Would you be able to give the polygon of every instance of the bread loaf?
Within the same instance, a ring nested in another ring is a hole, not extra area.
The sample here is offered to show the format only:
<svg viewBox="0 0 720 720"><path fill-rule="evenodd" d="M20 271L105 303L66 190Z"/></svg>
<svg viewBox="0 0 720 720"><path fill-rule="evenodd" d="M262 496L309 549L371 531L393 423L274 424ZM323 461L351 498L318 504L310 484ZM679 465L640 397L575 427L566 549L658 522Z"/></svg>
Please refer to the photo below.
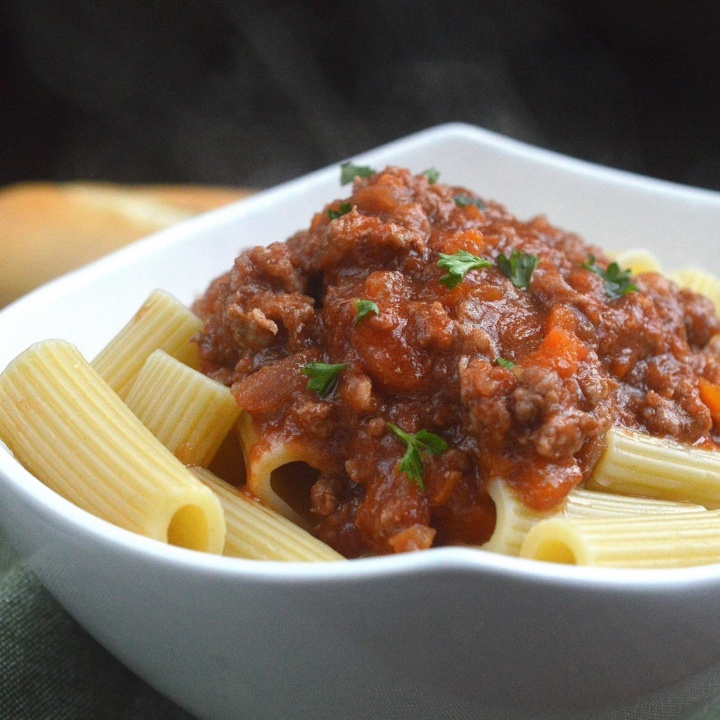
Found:
<svg viewBox="0 0 720 720"><path fill-rule="evenodd" d="M238 189L190 186L129 186L99 183L28 183L8 187L0 192L0 308L35 287L70 270L77 268L139 238L199 213L216 208L248 195L248 191Z"/></svg>

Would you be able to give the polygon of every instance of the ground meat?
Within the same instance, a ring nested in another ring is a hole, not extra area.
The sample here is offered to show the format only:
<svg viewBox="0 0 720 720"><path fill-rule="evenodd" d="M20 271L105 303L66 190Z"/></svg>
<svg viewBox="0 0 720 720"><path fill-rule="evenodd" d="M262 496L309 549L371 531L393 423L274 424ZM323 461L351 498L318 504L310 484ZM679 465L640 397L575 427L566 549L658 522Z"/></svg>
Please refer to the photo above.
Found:
<svg viewBox="0 0 720 720"><path fill-rule="evenodd" d="M194 309L206 322L205 330L198 338L202 362L201 369L208 375L228 384L266 364L311 346L316 320L313 298L304 294L307 284L306 278L292 264L287 245L275 243L267 247L255 247L239 256L232 272L220 278L211 285L206 294L195 303Z"/></svg>
<svg viewBox="0 0 720 720"><path fill-rule="evenodd" d="M715 314L713 304L708 298L686 289L682 289L677 295L687 336L688 343L695 349L702 348L707 345L713 336L720 332L720 321Z"/></svg>
<svg viewBox="0 0 720 720"><path fill-rule="evenodd" d="M463 359L460 364L460 406L466 414L466 425L481 446L497 448L503 445L512 427L513 420L511 414L510 395L516 384L515 376L507 369L495 366L483 358L478 357L467 360Z"/></svg>
<svg viewBox="0 0 720 720"><path fill-rule="evenodd" d="M493 531L495 509L486 489L491 478L503 477L535 508L551 508L588 475L602 453L605 434L613 423L688 443L716 446L719 420L704 403L700 384L720 385L720 323L709 301L654 272L634 277L627 293L611 294L603 274L610 260L600 250L538 218L522 223L497 203L481 199L466 188L448 186L401 169L389 168L368 177L356 177L350 197L332 202L286 242L243 251L231 271L214 281L194 306L205 326L197 338L203 371L229 385L260 437L305 445L319 474L310 491L310 521L317 535L347 556L408 551L443 544L485 542ZM317 362L340 367L335 381L322 396L308 387L307 367ZM459 273L446 263L460 252L481 261ZM532 260L532 267L523 278L522 263Z"/></svg>

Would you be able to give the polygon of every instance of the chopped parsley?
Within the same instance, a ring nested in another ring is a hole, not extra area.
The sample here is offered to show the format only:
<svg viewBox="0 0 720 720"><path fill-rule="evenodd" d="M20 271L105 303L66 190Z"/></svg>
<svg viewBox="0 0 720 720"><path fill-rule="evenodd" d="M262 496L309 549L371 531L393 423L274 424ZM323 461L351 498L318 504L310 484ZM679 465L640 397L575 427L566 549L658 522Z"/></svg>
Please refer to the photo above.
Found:
<svg viewBox="0 0 720 720"><path fill-rule="evenodd" d="M372 176L377 173L374 169L368 166L364 166L356 165L351 162L343 162L341 165L341 172L340 181L341 185L345 185L351 183L355 177L362 177L366 178Z"/></svg>
<svg viewBox="0 0 720 720"><path fill-rule="evenodd" d="M501 357L497 357L495 361L497 365L509 370L513 369L516 364L512 361L505 359Z"/></svg>
<svg viewBox="0 0 720 720"><path fill-rule="evenodd" d="M430 167L422 172L421 174L426 176L429 184L434 184L439 180L440 172L434 167Z"/></svg>
<svg viewBox="0 0 720 720"><path fill-rule="evenodd" d="M594 255L590 254L587 262L583 263L582 267L600 276L604 281L606 295L612 299L616 299L629 293L638 291L638 287L631 281L631 269L621 270L617 262L611 262L605 271L597 265Z"/></svg>
<svg viewBox="0 0 720 720"><path fill-rule="evenodd" d="M503 254L498 255L497 260L498 267L505 276L518 288L528 288L530 285L532 273L539 263L540 258L531 254L513 250L509 259Z"/></svg>
<svg viewBox="0 0 720 720"><path fill-rule="evenodd" d="M465 194L459 194L453 197L455 203L457 207L463 208L468 206L473 205L482 210L486 209L485 203L481 200Z"/></svg>
<svg viewBox="0 0 720 720"><path fill-rule="evenodd" d="M356 317L355 322L356 326L359 321L370 313L379 314L379 307L375 302L363 299L355 299Z"/></svg>
<svg viewBox="0 0 720 720"><path fill-rule="evenodd" d="M400 471L406 474L420 489L424 491L423 474L424 469L421 454L422 450L428 452L432 455L437 455L447 450L448 446L446 441L433 433L423 429L413 434L407 433L392 423L388 422L388 426L406 447L406 451L400 463Z"/></svg>
<svg viewBox="0 0 720 720"><path fill-rule="evenodd" d="M451 255L443 253L439 253L440 259L437 263L437 266L448 271L446 274L440 277L439 282L443 285L451 289L455 287L463 280L466 273L473 269L478 269L492 266L492 262L474 255L464 250L460 250Z"/></svg>
<svg viewBox="0 0 720 720"><path fill-rule="evenodd" d="M316 392L321 397L326 397L333 391L337 384L339 374L347 367L348 363L338 364L328 364L320 362L314 362L306 365L301 369L302 373L308 377L307 389Z"/></svg>
<svg viewBox="0 0 720 720"><path fill-rule="evenodd" d="M352 209L352 204L349 202L344 202L340 204L339 210L328 209L327 213L330 220L333 220L338 218L345 214L349 213Z"/></svg>

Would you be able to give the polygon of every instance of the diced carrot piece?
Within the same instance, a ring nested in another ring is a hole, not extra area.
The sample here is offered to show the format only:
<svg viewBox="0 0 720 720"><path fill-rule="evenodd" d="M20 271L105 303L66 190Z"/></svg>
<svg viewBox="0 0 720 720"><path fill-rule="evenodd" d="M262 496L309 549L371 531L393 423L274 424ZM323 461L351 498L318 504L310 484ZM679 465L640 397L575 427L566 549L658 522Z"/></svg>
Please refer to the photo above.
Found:
<svg viewBox="0 0 720 720"><path fill-rule="evenodd" d="M546 335L537 351L528 356L523 360L523 364L532 364L551 368L564 378L571 377L577 370L578 364L587 357L588 349L573 332L565 330L561 327L552 327Z"/></svg>
<svg viewBox="0 0 720 720"><path fill-rule="evenodd" d="M698 384L699 391L701 400L708 408L715 425L720 426L720 385L711 382L703 378L700 378Z"/></svg>
<svg viewBox="0 0 720 720"><path fill-rule="evenodd" d="M469 230L455 233L444 239L442 252L451 255L457 251L464 250L476 255L481 255L486 249L486 244L485 239L482 233L474 228Z"/></svg>
<svg viewBox="0 0 720 720"><path fill-rule="evenodd" d="M557 304L553 306L547 318L547 329L558 328L574 333L577 328L577 317L569 307Z"/></svg>

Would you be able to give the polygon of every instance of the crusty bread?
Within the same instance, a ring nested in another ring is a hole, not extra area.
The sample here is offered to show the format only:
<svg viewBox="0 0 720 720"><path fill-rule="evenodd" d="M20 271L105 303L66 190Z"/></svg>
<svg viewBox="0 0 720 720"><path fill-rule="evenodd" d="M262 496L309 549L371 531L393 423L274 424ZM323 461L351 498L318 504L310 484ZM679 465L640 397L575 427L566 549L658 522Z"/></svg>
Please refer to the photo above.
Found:
<svg viewBox="0 0 720 720"><path fill-rule="evenodd" d="M8 187L0 192L0 307L35 287L65 272L81 266L141 237L202 212L213 209L248 195L248 191L238 189L189 186L128 186L98 183L28 183Z"/></svg>

